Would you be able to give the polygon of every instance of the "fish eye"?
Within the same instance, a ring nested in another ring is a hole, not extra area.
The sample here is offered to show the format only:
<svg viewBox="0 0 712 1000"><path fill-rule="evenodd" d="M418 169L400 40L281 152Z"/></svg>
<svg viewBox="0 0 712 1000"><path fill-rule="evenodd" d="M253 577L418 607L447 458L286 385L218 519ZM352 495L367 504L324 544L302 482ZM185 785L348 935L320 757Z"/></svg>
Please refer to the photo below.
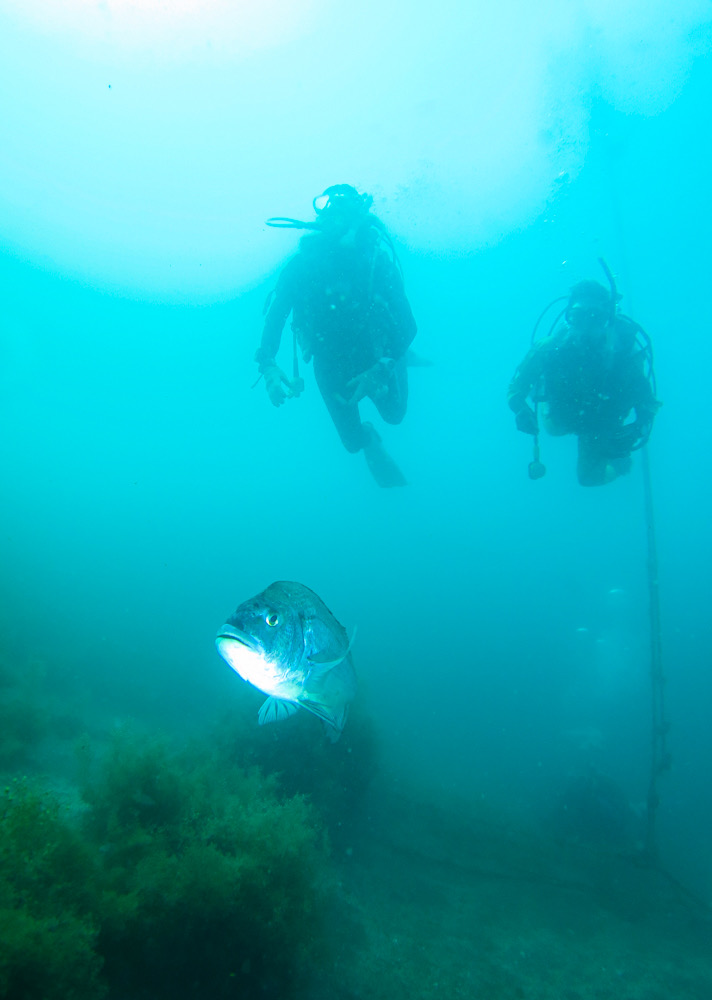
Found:
<svg viewBox="0 0 712 1000"><path fill-rule="evenodd" d="M279 624L279 618L276 613L272 613L266 616L266 622L269 626L274 627Z"/></svg>

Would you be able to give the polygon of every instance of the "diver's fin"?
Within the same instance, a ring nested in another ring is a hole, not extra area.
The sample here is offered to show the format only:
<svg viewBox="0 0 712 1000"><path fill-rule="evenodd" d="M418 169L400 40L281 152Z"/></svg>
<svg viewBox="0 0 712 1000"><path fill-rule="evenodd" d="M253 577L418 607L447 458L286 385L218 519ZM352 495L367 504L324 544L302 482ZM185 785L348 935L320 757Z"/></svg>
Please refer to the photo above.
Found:
<svg viewBox="0 0 712 1000"><path fill-rule="evenodd" d="M419 355L410 348L407 349L405 356L406 367L431 367L435 364L430 360Z"/></svg>
<svg viewBox="0 0 712 1000"><path fill-rule="evenodd" d="M345 652L338 658L329 660L324 658L326 654L322 653L318 653L309 656L308 661L312 668L310 672L310 677L318 677L320 673L323 673L337 666L343 662L349 654L355 640L357 629L355 626L352 635Z"/></svg>
<svg viewBox="0 0 712 1000"><path fill-rule="evenodd" d="M262 705L258 714L258 724L263 725L285 719L297 712L299 706L294 703L270 696L266 700Z"/></svg>
<svg viewBox="0 0 712 1000"><path fill-rule="evenodd" d="M370 434L370 441L363 450L370 472L378 485L385 488L405 486L407 482L402 472L395 462L382 446L380 437L370 423L364 423L363 427Z"/></svg>

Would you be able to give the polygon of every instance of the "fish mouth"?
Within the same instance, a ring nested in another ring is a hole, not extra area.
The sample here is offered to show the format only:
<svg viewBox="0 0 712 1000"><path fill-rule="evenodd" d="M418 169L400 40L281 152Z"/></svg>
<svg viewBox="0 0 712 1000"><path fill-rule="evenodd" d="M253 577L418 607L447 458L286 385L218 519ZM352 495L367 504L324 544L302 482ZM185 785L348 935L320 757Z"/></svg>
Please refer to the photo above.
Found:
<svg viewBox="0 0 712 1000"><path fill-rule="evenodd" d="M216 643L220 640L230 640L238 642L254 652L259 652L259 648L250 635L235 627L225 623L219 630L216 637Z"/></svg>

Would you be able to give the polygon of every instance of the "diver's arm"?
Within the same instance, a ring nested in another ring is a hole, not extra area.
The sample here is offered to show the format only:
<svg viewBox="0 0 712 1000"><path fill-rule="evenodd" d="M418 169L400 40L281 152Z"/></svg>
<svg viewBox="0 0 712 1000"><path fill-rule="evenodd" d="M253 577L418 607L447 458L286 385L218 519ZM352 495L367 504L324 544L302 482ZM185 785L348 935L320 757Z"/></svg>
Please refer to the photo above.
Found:
<svg viewBox="0 0 712 1000"><path fill-rule="evenodd" d="M511 410L516 414L525 406L533 387L543 372L544 362L542 347L537 344L531 348L518 367L509 385L507 396L507 401Z"/></svg>
<svg viewBox="0 0 712 1000"><path fill-rule="evenodd" d="M641 438L647 438L650 432L656 414L662 404L655 398L651 376L646 371L643 352L637 351L628 358L628 397L630 401L630 407L635 413L635 425Z"/></svg>
<svg viewBox="0 0 712 1000"><path fill-rule="evenodd" d="M294 258L285 268L279 278L274 295L266 316L260 345L256 352L255 357L260 374L264 377L265 387L271 402L278 407L287 399L299 394L298 390L276 363L276 357L280 344L284 325L292 309L294 300L295 276L296 267Z"/></svg>
<svg viewBox="0 0 712 1000"><path fill-rule="evenodd" d="M531 384L527 384L526 380L523 376L519 368L510 382L507 395L507 402L509 407L515 414L519 413L521 409L527 405L527 398L531 389Z"/></svg>
<svg viewBox="0 0 712 1000"><path fill-rule="evenodd" d="M535 411L527 401L534 385L542 374L544 365L542 349L540 345L534 345L530 350L517 369L508 389L507 400L509 407L515 415L516 428L524 433L538 435L538 424Z"/></svg>
<svg viewBox="0 0 712 1000"><path fill-rule="evenodd" d="M640 373L637 388L632 406L635 413L635 426L641 439L648 439L657 412L662 404L654 396L650 382Z"/></svg>
<svg viewBox="0 0 712 1000"><path fill-rule="evenodd" d="M280 346L282 332L287 319L293 307L295 286L297 279L298 264L296 256L285 267L279 277L272 300L266 315L260 345L255 355L255 360L258 364L261 373L265 366L273 365Z"/></svg>
<svg viewBox="0 0 712 1000"><path fill-rule="evenodd" d="M386 252L380 255L377 267L377 276L374 293L381 297L386 306L391 321L387 334L385 348L388 357L397 360L405 354L416 335L417 327L410 304L407 298L401 273Z"/></svg>

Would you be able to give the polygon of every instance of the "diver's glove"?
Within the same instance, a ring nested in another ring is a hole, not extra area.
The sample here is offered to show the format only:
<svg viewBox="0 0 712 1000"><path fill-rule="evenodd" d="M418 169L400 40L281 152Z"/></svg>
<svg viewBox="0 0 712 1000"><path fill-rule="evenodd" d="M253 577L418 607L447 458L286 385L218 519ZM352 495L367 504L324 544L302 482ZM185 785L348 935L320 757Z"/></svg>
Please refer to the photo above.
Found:
<svg viewBox="0 0 712 1000"><path fill-rule="evenodd" d="M383 357L372 366L349 381L346 385L347 395L344 401L350 405L357 403L362 399L367 396L374 400L382 397L388 393L389 389L388 382L396 362L393 358Z"/></svg>
<svg viewBox="0 0 712 1000"><path fill-rule="evenodd" d="M290 381L281 369L272 361L260 365L260 371L264 378L266 390L270 400L274 406L278 407L284 403L286 399L296 395L292 390Z"/></svg>
<svg viewBox="0 0 712 1000"><path fill-rule="evenodd" d="M522 432L533 435L537 435L539 431L536 415L533 409L525 402L515 415L515 421L517 429Z"/></svg>

